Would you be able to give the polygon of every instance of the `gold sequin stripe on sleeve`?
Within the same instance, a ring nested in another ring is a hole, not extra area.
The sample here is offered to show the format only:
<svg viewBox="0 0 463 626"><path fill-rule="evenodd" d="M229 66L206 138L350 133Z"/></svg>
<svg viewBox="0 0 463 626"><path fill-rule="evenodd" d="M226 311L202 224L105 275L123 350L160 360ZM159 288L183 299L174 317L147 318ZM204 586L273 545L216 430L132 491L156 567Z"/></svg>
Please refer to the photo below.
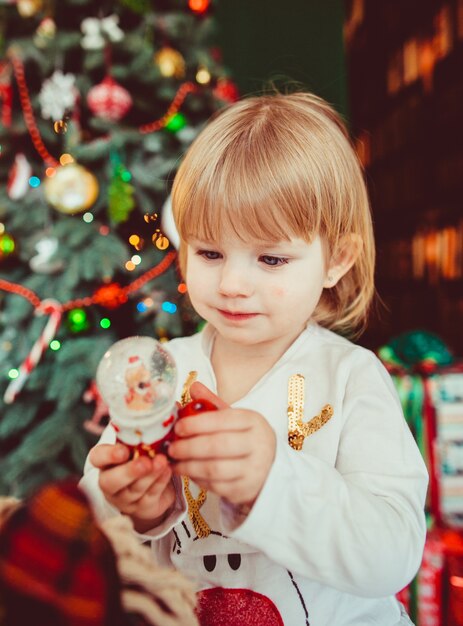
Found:
<svg viewBox="0 0 463 626"><path fill-rule="evenodd" d="M200 509L206 500L207 496L207 491L201 488L196 500L193 496L189 488L190 480L188 476L182 476L185 495L187 500L189 518L198 537L199 538L204 538L210 535L211 529L200 513ZM184 406L192 400L190 393L190 387L197 378L197 371L190 371L184 384L181 396L181 405Z"/></svg>
<svg viewBox="0 0 463 626"><path fill-rule="evenodd" d="M305 377L299 374L295 374L290 377L288 383L288 407L287 411L288 419L288 442L291 447L296 450L301 450L305 439L320 429L326 423L330 420L333 415L333 407L329 404L325 405L322 409L320 413L307 422L303 422L304 412L305 388Z"/></svg>

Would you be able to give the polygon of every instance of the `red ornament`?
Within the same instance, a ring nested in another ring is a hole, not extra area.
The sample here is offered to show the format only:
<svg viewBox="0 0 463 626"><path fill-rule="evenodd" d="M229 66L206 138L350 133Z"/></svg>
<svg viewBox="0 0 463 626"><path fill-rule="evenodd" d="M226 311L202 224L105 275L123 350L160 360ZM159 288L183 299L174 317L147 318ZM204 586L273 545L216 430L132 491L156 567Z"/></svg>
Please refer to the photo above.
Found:
<svg viewBox="0 0 463 626"><path fill-rule="evenodd" d="M213 95L219 99L224 101L228 103L232 103L237 101L240 97L238 89L234 82L228 79L223 78L218 80L217 84L213 90Z"/></svg>
<svg viewBox="0 0 463 626"><path fill-rule="evenodd" d="M94 303L108 309L115 309L126 303L128 299L126 292L118 283L110 283L99 288L94 294L92 299Z"/></svg>
<svg viewBox="0 0 463 626"><path fill-rule="evenodd" d="M196 13L204 13L208 8L210 4L210 0L189 0L188 3L190 10L191 10Z"/></svg>
<svg viewBox="0 0 463 626"><path fill-rule="evenodd" d="M198 399L196 400L192 400L182 407L179 408L177 415L179 420L188 417L192 416L208 411L214 411L218 408L211 402L205 399ZM173 429L172 431L173 435L172 439L175 441L180 438L177 434L175 434Z"/></svg>
<svg viewBox="0 0 463 626"><path fill-rule="evenodd" d="M11 80L11 65L6 61L0 61L0 99L1 107L0 118L1 122L4 127L10 127L12 122L12 114L13 90Z"/></svg>
<svg viewBox="0 0 463 626"><path fill-rule="evenodd" d="M87 96L87 102L90 109L97 117L110 121L116 122L122 119L128 112L132 106L133 101L129 92L111 77L107 75L101 83L91 88Z"/></svg>
<svg viewBox="0 0 463 626"><path fill-rule="evenodd" d="M188 402L184 407L179 409L178 413L178 417L181 418L192 416L204 412L217 410L217 407L211 402L205 399L199 399Z"/></svg>

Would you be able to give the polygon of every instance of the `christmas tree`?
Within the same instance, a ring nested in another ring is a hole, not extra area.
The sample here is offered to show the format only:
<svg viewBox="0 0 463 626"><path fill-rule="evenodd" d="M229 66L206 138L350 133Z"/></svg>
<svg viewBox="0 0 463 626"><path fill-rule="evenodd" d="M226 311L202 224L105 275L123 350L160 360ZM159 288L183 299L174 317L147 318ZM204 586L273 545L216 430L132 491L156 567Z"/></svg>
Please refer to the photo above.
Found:
<svg viewBox="0 0 463 626"><path fill-rule="evenodd" d="M238 96L234 85L226 75L214 44L215 24L210 0L109 0L102 4L87 0L0 0L0 175L4 181L0 193L0 492L23 496L50 480L81 471L85 456L103 428L106 412L94 383L96 367L107 348L118 339L132 335L148 335L163 339L194 332L200 323L186 303L185 288L176 269L175 236L169 210L169 192L179 159L211 114Z"/></svg>

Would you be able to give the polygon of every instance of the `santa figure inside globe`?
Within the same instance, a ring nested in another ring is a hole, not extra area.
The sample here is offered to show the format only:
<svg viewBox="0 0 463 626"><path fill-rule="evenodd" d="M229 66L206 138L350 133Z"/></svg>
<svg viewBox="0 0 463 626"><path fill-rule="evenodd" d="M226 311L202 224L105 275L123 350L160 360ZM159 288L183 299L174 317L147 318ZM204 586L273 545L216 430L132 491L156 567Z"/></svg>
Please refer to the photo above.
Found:
<svg viewBox="0 0 463 626"><path fill-rule="evenodd" d="M112 426L116 432L116 440L128 446L131 450L133 458L144 454L153 458L159 452L166 453L168 443L173 439L173 426L177 416L175 396L177 378L175 362L167 350L157 341L149 337L135 336L118 341L103 355L97 370L96 380L101 396L108 407Z"/></svg>

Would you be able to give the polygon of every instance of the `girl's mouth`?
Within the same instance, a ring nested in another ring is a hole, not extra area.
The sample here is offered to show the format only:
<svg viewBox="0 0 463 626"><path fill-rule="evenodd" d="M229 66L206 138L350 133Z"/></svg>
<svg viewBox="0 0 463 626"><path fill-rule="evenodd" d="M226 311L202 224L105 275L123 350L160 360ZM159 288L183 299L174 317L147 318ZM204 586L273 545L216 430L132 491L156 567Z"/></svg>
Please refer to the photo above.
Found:
<svg viewBox="0 0 463 626"><path fill-rule="evenodd" d="M219 313L226 319L233 321L243 321L251 319L256 317L260 314L256 313L233 312L230 311L218 309Z"/></svg>

